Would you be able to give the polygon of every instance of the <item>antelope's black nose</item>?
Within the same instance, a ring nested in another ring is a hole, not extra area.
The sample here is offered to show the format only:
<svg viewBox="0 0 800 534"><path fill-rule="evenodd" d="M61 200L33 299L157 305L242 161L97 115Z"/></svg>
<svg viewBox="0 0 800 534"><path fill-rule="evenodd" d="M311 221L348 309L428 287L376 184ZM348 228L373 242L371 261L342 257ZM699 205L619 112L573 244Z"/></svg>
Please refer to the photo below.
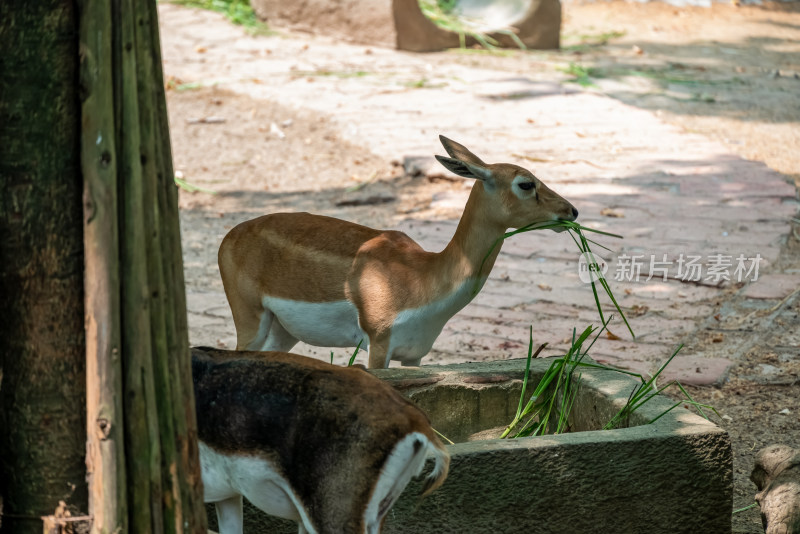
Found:
<svg viewBox="0 0 800 534"><path fill-rule="evenodd" d="M577 209L574 207L572 207L572 214L574 219L577 219L579 213Z"/></svg>

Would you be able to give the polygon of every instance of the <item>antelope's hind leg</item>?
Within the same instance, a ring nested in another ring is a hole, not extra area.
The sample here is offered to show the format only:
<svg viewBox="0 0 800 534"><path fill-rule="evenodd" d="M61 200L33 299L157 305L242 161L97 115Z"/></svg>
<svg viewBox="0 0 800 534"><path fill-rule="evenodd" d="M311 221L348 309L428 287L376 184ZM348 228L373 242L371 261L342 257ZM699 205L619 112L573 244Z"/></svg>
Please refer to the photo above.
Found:
<svg viewBox="0 0 800 534"><path fill-rule="evenodd" d="M237 336L237 350L272 351L289 351L297 344L298 340L289 334L272 311L265 308L259 313L255 313L251 310L241 314L234 313L234 320Z"/></svg>
<svg viewBox="0 0 800 534"><path fill-rule="evenodd" d="M317 532L311 522L308 514L303 505L294 493L288 481L283 478L269 461L260 460L250 465L247 476L242 478L239 482L245 497L255 506L267 514L299 522L299 532L308 532L313 534Z"/></svg>
<svg viewBox="0 0 800 534"><path fill-rule="evenodd" d="M237 337L236 350L260 350L266 340L274 316L271 311L266 310L253 299L249 302L236 298L230 298L238 294L230 292L226 286L226 293L233 318Z"/></svg>
<svg viewBox="0 0 800 534"><path fill-rule="evenodd" d="M215 503L215 507L217 516L219 534L243 534L243 503L241 494Z"/></svg>
<svg viewBox="0 0 800 534"><path fill-rule="evenodd" d="M264 313L271 315L271 323L265 340L261 347L256 350L269 351L277 351L288 352L300 341L289 333L282 324L277 316L266 308Z"/></svg>

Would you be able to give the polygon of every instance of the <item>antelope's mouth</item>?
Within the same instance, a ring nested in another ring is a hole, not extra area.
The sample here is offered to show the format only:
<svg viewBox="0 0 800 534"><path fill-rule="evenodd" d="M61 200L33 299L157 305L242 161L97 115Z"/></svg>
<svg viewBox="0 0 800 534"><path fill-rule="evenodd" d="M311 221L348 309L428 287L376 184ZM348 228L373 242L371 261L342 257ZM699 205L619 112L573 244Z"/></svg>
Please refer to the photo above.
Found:
<svg viewBox="0 0 800 534"><path fill-rule="evenodd" d="M570 205L571 213L570 211L570 216L566 218L562 218L561 220L567 220L571 222L573 222L577 219L579 214L578 210L574 207Z"/></svg>
<svg viewBox="0 0 800 534"><path fill-rule="evenodd" d="M557 218L552 218L554 219L532 223L531 223L526 227L532 229L549 229L557 233L563 232L569 228L562 226L555 226L551 227L551 225L561 222L571 222L567 219Z"/></svg>
<svg viewBox="0 0 800 534"><path fill-rule="evenodd" d="M558 217L555 221L574 222L577 218L579 213L577 209L571 206L571 212L569 216L565 217ZM562 227L557 227L552 230L558 233L565 231L568 228Z"/></svg>

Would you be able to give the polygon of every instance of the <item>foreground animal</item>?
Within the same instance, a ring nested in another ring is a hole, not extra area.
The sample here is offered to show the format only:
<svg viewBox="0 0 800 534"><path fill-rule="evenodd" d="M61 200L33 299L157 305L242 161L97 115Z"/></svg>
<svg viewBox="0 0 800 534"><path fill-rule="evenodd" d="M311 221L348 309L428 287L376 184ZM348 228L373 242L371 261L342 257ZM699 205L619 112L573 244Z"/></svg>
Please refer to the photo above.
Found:
<svg viewBox="0 0 800 534"><path fill-rule="evenodd" d="M379 533L385 516L413 476L419 475L430 452L435 461L424 495L442 485L449 470L449 454L434 433L425 414L388 385L361 369L340 367L298 355L276 352L256 353L193 348L192 363L204 500L216 504L220 534L241 534L243 526L242 496L268 514L298 521L300 533Z"/></svg>
<svg viewBox="0 0 800 534"><path fill-rule="evenodd" d="M290 350L299 340L314 346L353 347L363 340L369 349L369 368L387 368L391 359L415 367L429 351L447 321L473 299L485 282L499 252L499 245L489 252L509 228L518 228L534 223L577 219L578 212L570 203L548 188L528 170L510 163L487 164L463 146L440 135L441 142L450 157L435 156L447 168L459 176L476 179L455 235L442 253L427 252L405 234L397 231L381 231L333 218L305 213L283 213L267 215L239 224L226 235L219 249L219 267L236 328L238 350Z"/></svg>

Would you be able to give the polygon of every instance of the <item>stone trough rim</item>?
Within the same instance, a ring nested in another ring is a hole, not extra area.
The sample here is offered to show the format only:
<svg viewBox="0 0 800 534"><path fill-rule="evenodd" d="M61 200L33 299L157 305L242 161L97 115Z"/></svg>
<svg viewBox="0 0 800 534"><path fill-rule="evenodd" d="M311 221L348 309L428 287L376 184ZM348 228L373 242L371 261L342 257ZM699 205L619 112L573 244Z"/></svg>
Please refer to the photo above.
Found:
<svg viewBox="0 0 800 534"><path fill-rule="evenodd" d="M727 434L725 430L710 421L680 405L669 411L654 422L649 423L677 402L659 394L636 410L632 416L630 426L606 430L601 429L575 431L561 434L515 438L493 438L447 444L451 454L472 453L489 447L505 449L524 448L524 449L596 442L622 442L662 438L677 434L683 436L718 434ZM438 365L424 365L418 368L406 368L374 369L369 372L400 390L433 388L444 385L469 385L480 388L483 384L463 381L464 377L487 376L491 379L498 376L507 377L508 381L521 380L524 375L526 358ZM609 401L617 408L624 406L633 387L641 382L632 377L614 371L585 367L581 371L583 394L589 393ZM531 374L542 375L551 364L551 357L531 360ZM583 359L587 363L598 363L587 356ZM497 383L497 379L486 383L486 388ZM400 374L403 378L391 378Z"/></svg>

